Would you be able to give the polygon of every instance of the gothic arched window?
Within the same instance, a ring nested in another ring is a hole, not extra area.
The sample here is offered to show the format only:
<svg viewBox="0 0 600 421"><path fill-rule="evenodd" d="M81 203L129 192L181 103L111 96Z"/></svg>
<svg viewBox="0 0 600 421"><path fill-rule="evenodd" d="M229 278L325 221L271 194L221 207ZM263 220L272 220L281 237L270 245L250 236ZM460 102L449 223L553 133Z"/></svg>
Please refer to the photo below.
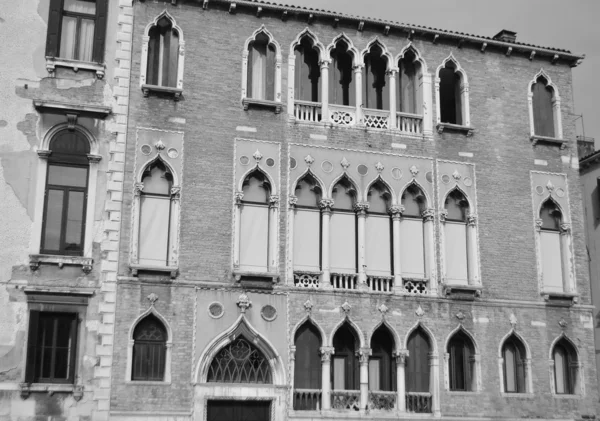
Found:
<svg viewBox="0 0 600 421"><path fill-rule="evenodd" d="M391 219L388 214L388 210L391 204L391 193L384 183L379 180L369 187L367 199L369 206L366 222L366 240L365 244L366 262L366 272L368 276L373 277L384 276L389 277L392 273L392 250Z"/></svg>
<svg viewBox="0 0 600 421"><path fill-rule="evenodd" d="M356 189L352 183L347 177L343 177L336 184L333 189L333 203L330 226L330 265L332 273L336 273L355 274L357 266L357 242L356 215L354 210L354 206L356 202Z"/></svg>
<svg viewBox="0 0 600 421"><path fill-rule="evenodd" d="M464 195L458 190L452 190L445 199L445 211L447 212L444 223L445 257L445 274L446 278L449 283L467 285L469 280L468 271L468 254L467 211L469 207L468 202Z"/></svg>
<svg viewBox="0 0 600 421"><path fill-rule="evenodd" d="M423 114L422 105L421 72L421 65L417 59L416 55L410 48L398 62L399 73L398 78L398 88L397 111L412 114Z"/></svg>
<svg viewBox="0 0 600 421"><path fill-rule="evenodd" d="M270 366L268 361L259 349L243 337L239 337L219 351L211 363L208 374L207 382L232 383L241 383L272 384L272 376Z"/></svg>
<svg viewBox="0 0 600 421"><path fill-rule="evenodd" d="M316 272L320 272L321 222L321 217L319 205L322 195L321 189L315 178L309 173L299 180L296 185L294 194L297 200L294 210L293 255L294 269L301 271Z"/></svg>
<svg viewBox="0 0 600 421"><path fill-rule="evenodd" d="M131 380L164 381L166 359L166 352L167 332L163 324L155 316L149 315L139 322L135 328L133 335L134 342Z"/></svg>
<svg viewBox="0 0 600 421"><path fill-rule="evenodd" d="M401 202L404 208L400 225L400 251L399 249L402 274L404 278L425 278L425 255L424 226L422 213L426 208L426 201L425 196L420 188L414 184L406 188L402 195Z"/></svg>
<svg viewBox="0 0 600 421"><path fill-rule="evenodd" d="M576 394L576 388L578 381L578 368L579 368L576 349L566 339L562 339L555 344L552 353L552 358L554 365L555 394Z"/></svg>
<svg viewBox="0 0 600 421"><path fill-rule="evenodd" d="M298 389L321 390L322 374L320 350L321 346L321 336L317 328L311 322L305 322L296 332L294 341L295 347L294 380L294 389L297 391L294 394L294 410L315 410L320 408L321 402L313 393L303 393Z"/></svg>
<svg viewBox="0 0 600 421"><path fill-rule="evenodd" d="M355 82L353 76L353 63L354 59L353 54L349 49L348 43L343 40L339 40L331 51L330 56L332 61L332 65L329 72L329 103L339 105L354 106L356 102L356 95Z"/></svg>
<svg viewBox="0 0 600 421"><path fill-rule="evenodd" d="M509 393L527 393L526 374L526 351L522 341L513 334L505 341L502 347L503 376L504 378L504 392Z"/></svg>
<svg viewBox="0 0 600 421"><path fill-rule="evenodd" d="M554 99L554 89L549 85L547 80L541 75L532 86L532 103L533 111L534 133L535 135L540 136L550 137L554 138L556 133L555 130Z"/></svg>
<svg viewBox="0 0 600 421"><path fill-rule="evenodd" d="M321 72L319 64L319 52L310 36L304 35L301 39L299 44L294 48L295 58L295 76L294 91L296 100L315 102L319 102L321 96L320 92L321 78Z"/></svg>
<svg viewBox="0 0 600 421"><path fill-rule="evenodd" d="M395 347L393 336L387 327L381 325L373 334L371 341L371 347L372 353L369 359L369 390L374 391L396 391L396 365L393 356L393 351Z"/></svg>
<svg viewBox="0 0 600 421"><path fill-rule="evenodd" d="M448 344L447 352L449 355L448 361L449 391L476 391L476 385L475 349L472 341L464 332L460 331L453 335Z"/></svg>
<svg viewBox="0 0 600 421"><path fill-rule="evenodd" d="M359 390L359 364L357 354L356 354L359 349L359 341L356 332L346 323L337 330L333 339L334 353L332 360L332 385L333 390Z"/></svg>
<svg viewBox="0 0 600 421"><path fill-rule="evenodd" d="M371 46L369 51L364 58L365 65L364 69L363 92L363 102L365 108L384 110L389 110L389 82L387 73L388 61L381 46L376 43Z"/></svg>
<svg viewBox="0 0 600 421"><path fill-rule="evenodd" d="M564 285L565 269L563 261L563 255L564 251L561 242L561 232L562 214L556 204L551 200L546 200L541 207L539 217L541 221L540 232L541 257L542 263L542 276L544 291L564 292Z"/></svg>
<svg viewBox="0 0 600 421"><path fill-rule="evenodd" d="M274 44L270 42L269 36L263 32L259 32L256 36L249 44L248 49L247 82L247 97L254 99L275 101L275 85L276 49Z"/></svg>
<svg viewBox="0 0 600 421"><path fill-rule="evenodd" d="M149 31L148 53L146 83L150 85L168 87L177 88L178 76L179 44L179 33L173 26L172 21L164 15Z"/></svg>

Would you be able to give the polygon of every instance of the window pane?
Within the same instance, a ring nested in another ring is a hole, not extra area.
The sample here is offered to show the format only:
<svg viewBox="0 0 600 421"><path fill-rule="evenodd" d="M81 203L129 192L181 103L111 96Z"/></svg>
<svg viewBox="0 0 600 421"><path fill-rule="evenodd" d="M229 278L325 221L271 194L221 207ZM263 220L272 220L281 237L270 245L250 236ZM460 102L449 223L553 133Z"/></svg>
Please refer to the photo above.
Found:
<svg viewBox="0 0 600 421"><path fill-rule="evenodd" d="M54 370L54 374L53 378L58 379L67 379L69 370L69 348L55 348Z"/></svg>
<svg viewBox="0 0 600 421"><path fill-rule="evenodd" d="M561 233L550 231L543 231L540 233L540 237L542 260L542 276L544 288L545 291L559 292L563 292L563 285L561 247Z"/></svg>
<svg viewBox="0 0 600 421"><path fill-rule="evenodd" d="M170 198L142 195L140 202L139 252L138 261L140 265L147 265L162 266L167 265L167 260L170 220Z"/></svg>
<svg viewBox="0 0 600 421"><path fill-rule="evenodd" d="M381 390L380 381L380 359L369 359L369 390L374 391Z"/></svg>
<svg viewBox="0 0 600 421"><path fill-rule="evenodd" d="M79 43L78 60L85 61L92 61L93 41L95 24L94 20L82 19L81 22L80 34Z"/></svg>
<svg viewBox="0 0 600 421"><path fill-rule="evenodd" d="M387 276L391 276L391 249L390 216L386 216L369 214L366 220L366 257L367 273L370 275Z"/></svg>
<svg viewBox="0 0 600 421"><path fill-rule="evenodd" d="M345 213L335 212L331 215L330 224L330 267L332 272L352 273L356 273L356 217L354 213Z"/></svg>
<svg viewBox="0 0 600 421"><path fill-rule="evenodd" d="M45 229L43 241L43 250L49 250L60 251L60 236L62 229L62 216L64 200L63 201L64 192L60 190L48 190L47 197L47 203L45 219Z"/></svg>
<svg viewBox="0 0 600 421"><path fill-rule="evenodd" d="M247 204L244 204L241 211L240 232L240 266L245 270L249 270L266 272L268 269L268 250L269 228L269 207L260 205L256 206Z"/></svg>
<svg viewBox="0 0 600 421"><path fill-rule="evenodd" d="M505 375L506 385L506 392L517 392L515 373L516 373L516 364L515 351L514 347L508 345L505 347L504 358Z"/></svg>
<svg viewBox="0 0 600 421"><path fill-rule="evenodd" d="M563 394L567 393L567 389L566 384L567 379L565 375L566 367L566 356L564 351L562 347L557 346L554 355L555 372L556 394Z"/></svg>
<svg viewBox="0 0 600 421"><path fill-rule="evenodd" d="M467 238L466 234L467 226L463 223L454 223L447 221L445 225L445 250L446 276L448 281L453 284L462 284L466 285L468 283L467 268Z"/></svg>
<svg viewBox="0 0 600 421"><path fill-rule="evenodd" d="M465 359L463 343L460 339L456 339L450 346L450 359L449 363L450 367L450 390L466 390L465 371Z"/></svg>
<svg viewBox="0 0 600 421"><path fill-rule="evenodd" d="M250 94L253 99L265 99L266 87L266 69L267 45L254 42L251 46L252 52L251 56L252 62L248 64L252 67L252 79L251 83L252 91Z"/></svg>
<svg viewBox="0 0 600 421"><path fill-rule="evenodd" d="M293 263L296 270L316 271L320 271L320 220L321 216L319 210L296 209L294 219L294 245L293 249L294 257Z"/></svg>
<svg viewBox="0 0 600 421"><path fill-rule="evenodd" d="M48 184L53 185L79 187L86 187L87 181L87 168L83 167L65 166L50 164L48 172Z"/></svg>
<svg viewBox="0 0 600 421"><path fill-rule="evenodd" d="M60 47L59 54L61 58L71 59L75 59L75 46L77 22L77 17L63 16L62 23L62 27L60 41Z"/></svg>
<svg viewBox="0 0 600 421"><path fill-rule="evenodd" d="M400 252L400 257L402 276L410 278L425 278L424 248L424 232L422 219L417 219L403 218L400 223L400 250L395 252Z"/></svg>
<svg viewBox="0 0 600 421"><path fill-rule="evenodd" d="M64 0L64 10L73 12L89 14L95 14L96 8L95 0Z"/></svg>
<svg viewBox="0 0 600 421"><path fill-rule="evenodd" d="M334 364L333 368L334 372L333 390L345 390L345 358L341 357L342 358L338 357L333 359Z"/></svg>
<svg viewBox="0 0 600 421"><path fill-rule="evenodd" d="M82 251L82 236L84 216L84 206L85 194L82 192L75 192L71 191L69 194L68 208L66 225L65 244L65 250L72 251Z"/></svg>

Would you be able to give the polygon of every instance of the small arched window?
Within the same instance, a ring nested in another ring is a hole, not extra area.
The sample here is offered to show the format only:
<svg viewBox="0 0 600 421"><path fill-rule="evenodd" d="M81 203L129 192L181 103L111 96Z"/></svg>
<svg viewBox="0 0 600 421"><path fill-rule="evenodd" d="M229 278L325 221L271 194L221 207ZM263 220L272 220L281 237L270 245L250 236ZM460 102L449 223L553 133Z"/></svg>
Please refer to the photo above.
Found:
<svg viewBox="0 0 600 421"><path fill-rule="evenodd" d="M294 270L303 271L316 272L320 271L321 217L320 211L318 206L322 196L321 188L315 178L309 173L299 180L295 189L295 195L297 198L297 203L294 210L294 227L293 244L294 258Z"/></svg>
<svg viewBox="0 0 600 421"><path fill-rule="evenodd" d="M369 359L369 390L374 391L396 391L396 365L393 360L392 356L395 345L393 337L391 333L387 327L381 325L373 334L371 341L371 347L372 353Z"/></svg>
<svg viewBox="0 0 600 421"><path fill-rule="evenodd" d="M154 315L149 315L138 323L133 333L134 344L133 349L132 375L131 380L163 381L165 373L167 332L163 324Z"/></svg>
<svg viewBox="0 0 600 421"><path fill-rule="evenodd" d="M330 55L332 63L329 73L329 103L334 104L350 106L354 106L356 102L356 95L355 82L353 76L353 64L354 58L352 53L349 49L348 43L342 39L337 42L335 46L331 51Z"/></svg>
<svg viewBox="0 0 600 421"><path fill-rule="evenodd" d="M449 355L448 363L449 387L450 391L476 391L475 351L474 346L470 338L464 332L460 331L453 335L449 342L447 351Z"/></svg>
<svg viewBox="0 0 600 421"><path fill-rule="evenodd" d="M426 207L426 200L422 190L417 185L413 184L406 188L402 195L401 202L404 208L400 225L400 258L403 278L425 278L425 257L424 234L424 227L422 214Z"/></svg>
<svg viewBox="0 0 600 421"><path fill-rule="evenodd" d="M359 390L359 364L357 356L357 352L359 349L359 341L356 332L346 323L338 329L333 339L334 353L332 358L333 362L332 367L332 384L334 390Z"/></svg>
<svg viewBox="0 0 600 421"><path fill-rule="evenodd" d="M354 206L356 202L356 189L352 183L347 177L344 177L337 182L332 191L333 204L330 225L330 265L332 273L348 273L352 274L356 273L357 261L357 231L356 226L357 222L354 210Z"/></svg>
<svg viewBox="0 0 600 421"><path fill-rule="evenodd" d="M422 114L422 96L420 83L421 75L421 66L414 52L410 48L398 62L399 73L398 74L398 87L397 110L400 112L414 114Z"/></svg>
<svg viewBox="0 0 600 421"><path fill-rule="evenodd" d="M465 197L460 191L456 189L449 193L445 201L445 211L447 212L444 225L445 257L446 280L453 284L468 284L468 260L467 243L468 239L467 230L467 212L469 204Z"/></svg>
<svg viewBox="0 0 600 421"><path fill-rule="evenodd" d="M439 70L439 100L440 116L438 117L442 123L447 123L461 125L465 125L465 117L463 114L464 108L462 90L462 82L461 75L457 70L456 64L450 59L444 67Z"/></svg>
<svg viewBox="0 0 600 421"><path fill-rule="evenodd" d="M138 264L144 266L168 266L169 261L171 210L171 188L173 184L173 177L161 160L157 160L147 167L142 177L143 188L140 197Z"/></svg>
<svg viewBox="0 0 600 421"><path fill-rule="evenodd" d="M275 100L275 78L276 56L276 48L270 41L269 37L264 32L260 32L249 45L248 49L247 84L247 92L248 98L260 100Z"/></svg>
<svg viewBox="0 0 600 421"><path fill-rule="evenodd" d="M364 66L363 89L363 103L365 108L384 110L389 110L389 84L387 72L388 60L382 48L379 44L375 43L371 47L369 51L364 58L365 68Z"/></svg>
<svg viewBox="0 0 600 421"><path fill-rule="evenodd" d="M148 31L148 51L146 83L150 85L175 88L178 87L178 75L180 35L173 25L172 21L168 17L164 16Z"/></svg>
<svg viewBox="0 0 600 421"><path fill-rule="evenodd" d="M578 366L577 352L571 343L565 339L562 339L555 344L552 353L552 358L554 365L555 394L576 394L576 388L578 381Z"/></svg>
<svg viewBox="0 0 600 421"><path fill-rule="evenodd" d="M243 337L239 337L229 344L224 347L214 358L210 365L207 380L208 382L235 383L272 384L272 378L271 369L268 361L260 350L255 347L252 343Z"/></svg>
<svg viewBox="0 0 600 421"><path fill-rule="evenodd" d="M549 85L547 80L541 75L532 86L532 93L533 97L532 101L534 128L534 134L538 136L555 137L555 117L553 108L554 94L553 88Z"/></svg>
<svg viewBox="0 0 600 421"><path fill-rule="evenodd" d="M541 207L539 217L541 221L540 232L540 239L542 267L542 275L544 290L546 291L563 292L564 263L563 262L563 247L561 243L561 233L560 229L562 220L562 214L556 204L551 200L546 200Z"/></svg>
<svg viewBox="0 0 600 421"><path fill-rule="evenodd" d="M406 367L406 390L408 394L413 393L430 393L430 375L429 354L431 351L429 336L419 327L411 333L408 342L408 348L409 354ZM431 412L431 408L425 409L421 412Z"/></svg>
<svg viewBox="0 0 600 421"><path fill-rule="evenodd" d="M504 343L502 347L503 376L504 378L504 392L509 393L526 393L526 351L522 342L515 335L511 335Z"/></svg>
<svg viewBox="0 0 600 421"><path fill-rule="evenodd" d="M308 35L304 35L301 39L299 44L294 48L295 58L295 84L294 93L296 100L315 102L319 102L320 98L321 72L319 64L319 52L313 40Z"/></svg>
<svg viewBox="0 0 600 421"><path fill-rule="evenodd" d="M321 340L321 336L317 328L311 322L305 322L296 332L294 344L296 348L295 352L294 375L294 389L321 389L321 378L322 372L321 365L320 348L322 344ZM313 398L313 394L294 393L294 410L315 410L320 408L320 403L319 399Z"/></svg>
<svg viewBox="0 0 600 421"><path fill-rule="evenodd" d="M90 151L90 143L77 131L64 130L59 132L50 142L51 153L48 159L43 218L41 249L41 254L52 254L82 256L84 252L84 241L86 221L86 211L89 169L88 155Z"/></svg>
<svg viewBox="0 0 600 421"><path fill-rule="evenodd" d="M391 193L384 183L379 180L370 186L367 198L369 206L366 222L366 245L365 249L366 257L366 272L369 277L391 276L392 272L392 261L391 257L392 253L391 219L387 212L391 205Z"/></svg>

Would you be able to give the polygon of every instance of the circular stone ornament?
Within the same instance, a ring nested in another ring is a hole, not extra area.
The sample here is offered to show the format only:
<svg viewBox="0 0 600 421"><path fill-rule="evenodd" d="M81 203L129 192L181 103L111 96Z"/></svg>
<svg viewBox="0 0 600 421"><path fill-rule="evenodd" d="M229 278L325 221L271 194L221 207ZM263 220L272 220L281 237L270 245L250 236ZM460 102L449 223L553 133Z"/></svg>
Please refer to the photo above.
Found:
<svg viewBox="0 0 600 421"><path fill-rule="evenodd" d="M148 155L152 152L152 148L150 145L146 144L145 144L141 146L140 149L143 155Z"/></svg>
<svg viewBox="0 0 600 421"><path fill-rule="evenodd" d="M543 195L544 193L544 188L540 185L539 185L535 187L536 193L539 195Z"/></svg>
<svg viewBox="0 0 600 421"><path fill-rule="evenodd" d="M267 158L266 161L266 165L269 167L273 167L275 164L275 160L272 158Z"/></svg>
<svg viewBox="0 0 600 421"><path fill-rule="evenodd" d="M267 321L271 321L275 320L277 316L277 312L276 308L271 305L267 304L268 305L263 306L261 310L261 315L263 319Z"/></svg>
<svg viewBox="0 0 600 421"><path fill-rule="evenodd" d="M221 318L224 314L224 308L221 302L214 302L210 304L209 305L207 309L208 313L211 318L217 319Z"/></svg>
<svg viewBox="0 0 600 421"><path fill-rule="evenodd" d="M565 192L564 189L560 188L556 189L556 195L561 198L565 196Z"/></svg>
<svg viewBox="0 0 600 421"><path fill-rule="evenodd" d="M321 167L323 171L327 173L331 173L333 169L333 165L330 161L326 160L322 162Z"/></svg>
<svg viewBox="0 0 600 421"><path fill-rule="evenodd" d="M401 179L403 174L401 169L397 167L393 167L391 171L392 177L397 180Z"/></svg>
<svg viewBox="0 0 600 421"><path fill-rule="evenodd" d="M362 164L359 164L357 168L358 173L362 176L364 176L368 174L368 168L366 165Z"/></svg>
<svg viewBox="0 0 600 421"><path fill-rule="evenodd" d="M464 185L468 187L472 186L473 182L471 178L469 177L465 177L463 180Z"/></svg>
<svg viewBox="0 0 600 421"><path fill-rule="evenodd" d="M248 165L250 161L249 157L244 155L239 158L239 163L240 161L241 165Z"/></svg>
<svg viewBox="0 0 600 421"><path fill-rule="evenodd" d="M426 173L426 178L427 182L432 183L433 183L433 173L430 171Z"/></svg>
<svg viewBox="0 0 600 421"><path fill-rule="evenodd" d="M179 155L179 154L178 150L174 148L170 148L169 150L168 148L167 154L170 158L174 159L178 157Z"/></svg>
<svg viewBox="0 0 600 421"><path fill-rule="evenodd" d="M291 157L290 158L290 169L295 169L297 166L297 162L295 158Z"/></svg>
<svg viewBox="0 0 600 421"><path fill-rule="evenodd" d="M441 178L441 179L444 184L448 184L450 181L450 176L447 174L443 174Z"/></svg>

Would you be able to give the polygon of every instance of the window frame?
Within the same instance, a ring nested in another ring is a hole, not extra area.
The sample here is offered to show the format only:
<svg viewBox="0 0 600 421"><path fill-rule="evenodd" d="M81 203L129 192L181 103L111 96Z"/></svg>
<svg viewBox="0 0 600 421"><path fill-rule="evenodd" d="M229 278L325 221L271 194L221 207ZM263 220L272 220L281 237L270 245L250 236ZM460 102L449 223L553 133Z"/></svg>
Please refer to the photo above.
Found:
<svg viewBox="0 0 600 421"><path fill-rule="evenodd" d="M481 389L480 356L477 346L471 334L461 327L459 327L450 334L446 342L445 349L445 373L444 378L446 391L453 393L478 393ZM453 342L461 339L461 336L463 340L461 345L463 353L463 363L465 364L463 373L465 376L464 382L466 388L458 390L453 388L454 382L450 374L455 372L455 368L452 363L452 352L450 348ZM467 359L464 352L466 348L469 348L469 358Z"/></svg>
<svg viewBox="0 0 600 421"><path fill-rule="evenodd" d="M549 361L550 367L550 380L552 393L554 397L565 397L582 396L584 392L583 372L578 349L564 333L555 339L550 348L550 357ZM558 346L565 350L565 361L566 359L564 382L563 386L567 386L568 391L560 393L557 391L558 381L556 374L556 352Z"/></svg>
<svg viewBox="0 0 600 421"><path fill-rule="evenodd" d="M513 328L500 342L499 355L499 371L501 386L501 393L508 395L516 395L520 396L532 394L533 383L531 376L531 362L529 348L521 336L516 333ZM514 375L516 387L516 391L508 391L507 380L507 367L506 350L507 346L513 346L515 350L515 355L519 359L515 358ZM521 380L519 377L519 363L523 366L520 370L522 376Z"/></svg>
<svg viewBox="0 0 600 421"><path fill-rule="evenodd" d="M134 329L133 334L132 370L131 377L131 382L146 381L154 381L163 382L165 378L167 340L168 336L166 328L157 317L151 314L138 321ZM164 340L140 339L136 339L136 334L140 324L152 319L156 325L160 327L164 336ZM137 374L136 376L137 359L142 358L141 351L145 349L147 352L155 346L163 348L163 352L162 357L150 361L146 359L140 362L142 367L141 371L147 374L144 376ZM154 364L159 364L159 372L161 372L161 376L152 377L149 373L155 370Z"/></svg>
<svg viewBox="0 0 600 421"><path fill-rule="evenodd" d="M563 132L561 105L561 99L558 88L552 81L550 77L544 69L540 69L538 73L534 75L533 79L529 83L527 89L527 99L529 115L530 129L530 139L534 147L538 142L557 145L562 149L566 147L568 140L564 139ZM533 101L534 97L533 92L533 87L541 77L548 82L545 84L546 88L551 88L553 92L552 103L554 130L554 137L549 137L535 134L535 113Z"/></svg>
<svg viewBox="0 0 600 421"><path fill-rule="evenodd" d="M474 129L471 125L469 93L469 84L467 74L452 53L440 64L436 70L435 77L436 121L436 126L438 134L442 134L445 130L458 131L464 133L468 137L472 136ZM441 83L440 72L450 62L454 63L454 75L458 74L460 78L460 103L461 111L462 120L460 124L447 123L442 121L441 116L441 100L440 87Z"/></svg>

